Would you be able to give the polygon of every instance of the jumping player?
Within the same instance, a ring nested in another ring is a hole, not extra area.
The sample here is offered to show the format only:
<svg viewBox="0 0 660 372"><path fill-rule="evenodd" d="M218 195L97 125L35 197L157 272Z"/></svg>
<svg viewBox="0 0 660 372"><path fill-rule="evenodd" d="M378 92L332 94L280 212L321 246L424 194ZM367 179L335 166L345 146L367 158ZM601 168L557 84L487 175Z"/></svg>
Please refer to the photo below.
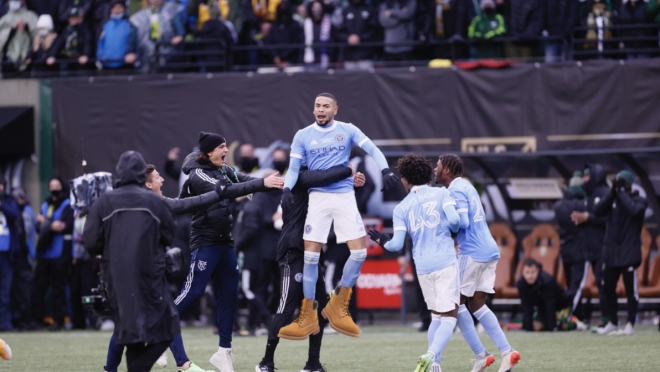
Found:
<svg viewBox="0 0 660 372"><path fill-rule="evenodd" d="M305 251L304 255L303 288L305 299L314 302L318 275L318 265L321 248L327 241L328 234L333 221L338 243L346 242L351 252L350 258L344 267L343 276L339 285L331 295L329 302L322 312L323 317L329 320L331 327L339 332L352 337L359 337L360 330L352 319L347 309L354 285L359 277L362 265L367 256L364 226L356 204L353 187L353 180L349 178L330 184L310 189L308 212L304 229ZM297 132L293 141L288 172L285 179L282 202L284 212L292 208L295 203L292 191L297 182L301 165L304 159L310 170L325 170L337 166L347 166L352 146L359 146L374 158L383 174L383 191L396 185L398 178L388 167L386 159L380 150L354 125L333 120L338 110L337 102L333 94L323 93L316 97L314 107L315 123ZM279 337L298 340L305 340L318 325L318 311L305 311L305 317L280 330Z"/></svg>
<svg viewBox="0 0 660 372"><path fill-rule="evenodd" d="M473 372L481 371L494 362L495 358L485 350L475 329L470 312L479 320L492 340L498 347L503 358L499 372L508 372L518 363L521 357L509 344L495 315L485 304L487 294L495 293L494 289L496 265L500 257L498 245L491 234L485 219L484 211L478 193L471 183L461 177L464 172L463 160L458 156L453 154L443 154L438 160L435 177L437 183L447 187L457 203L457 211L460 217L460 230L458 234L461 302L458 314L458 325L464 337L476 355ZM469 305L469 312L465 305L467 301Z"/></svg>
<svg viewBox="0 0 660 372"><path fill-rule="evenodd" d="M433 168L426 158L420 155L409 154L399 159L397 168L401 176L401 181L409 194L394 208L393 221L394 234L391 239L389 235L373 230L368 231L370 238L389 251L397 251L403 248L407 231L413 239L413 257L423 295L428 307L432 312L432 321L428 331L428 339L429 345L427 353L419 357L416 372L441 372L440 363L441 353L448 343L456 326L459 298L458 266L455 248L451 232L457 232L459 228L459 217L455 208L456 203L446 188L429 187L429 183L433 176Z"/></svg>

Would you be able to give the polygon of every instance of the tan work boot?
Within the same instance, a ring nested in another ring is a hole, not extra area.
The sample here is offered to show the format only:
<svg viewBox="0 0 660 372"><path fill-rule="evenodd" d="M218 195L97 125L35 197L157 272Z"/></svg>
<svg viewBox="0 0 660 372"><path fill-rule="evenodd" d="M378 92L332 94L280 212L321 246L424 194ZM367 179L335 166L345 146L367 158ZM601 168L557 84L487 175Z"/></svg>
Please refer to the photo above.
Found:
<svg viewBox="0 0 660 372"><path fill-rule="evenodd" d="M328 319L331 327L338 332L351 337L359 338L360 329L354 322L348 310L349 303L352 293L352 288L348 287L337 286L335 290L331 293L329 302L322 312L323 319Z"/></svg>
<svg viewBox="0 0 660 372"><path fill-rule="evenodd" d="M310 299L304 298L302 302L302 305L300 313L297 319L289 325L280 329L278 337L290 340L306 340L310 334L317 335L320 331L318 316L318 302Z"/></svg>

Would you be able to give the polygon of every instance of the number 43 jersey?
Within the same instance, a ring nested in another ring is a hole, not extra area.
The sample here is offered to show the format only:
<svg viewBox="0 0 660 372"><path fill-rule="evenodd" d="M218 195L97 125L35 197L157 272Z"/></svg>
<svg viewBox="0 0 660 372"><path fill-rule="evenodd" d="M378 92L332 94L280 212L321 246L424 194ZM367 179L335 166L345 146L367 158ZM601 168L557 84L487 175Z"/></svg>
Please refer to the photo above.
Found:
<svg viewBox="0 0 660 372"><path fill-rule="evenodd" d="M407 231L413 239L413 258L416 264L417 274L426 274L440 270L451 265L457 261L453 238L443 208L448 205L456 206L456 204L446 187L438 188L425 185L413 187L408 195L395 207L393 215L393 231Z"/></svg>
<svg viewBox="0 0 660 372"><path fill-rule="evenodd" d="M470 182L462 178L458 177L449 185L449 190L451 194L456 202L456 209L459 214L467 212L469 220L469 225L467 229L460 229L458 234L459 254L469 255L475 262L489 262L500 257L498 245L492 236L485 218L483 207L478 192Z"/></svg>

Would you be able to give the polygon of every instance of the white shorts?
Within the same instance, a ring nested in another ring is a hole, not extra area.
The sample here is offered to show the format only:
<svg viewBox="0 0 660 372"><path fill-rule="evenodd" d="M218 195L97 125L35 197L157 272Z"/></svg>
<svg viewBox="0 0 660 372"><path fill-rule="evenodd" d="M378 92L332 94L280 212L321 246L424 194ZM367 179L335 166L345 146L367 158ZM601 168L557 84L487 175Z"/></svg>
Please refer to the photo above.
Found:
<svg viewBox="0 0 660 372"><path fill-rule="evenodd" d="M445 313L456 309L460 302L458 270L458 264L456 263L437 271L426 274L418 275L419 282L427 307L431 310L440 313Z"/></svg>
<svg viewBox="0 0 660 372"><path fill-rule="evenodd" d="M364 225L357 207L354 191L343 193L333 193L316 191L312 191L309 195L308 213L306 219L303 239L307 241L311 241L325 244L332 224L334 220L334 229L338 243L343 243L366 236Z"/></svg>
<svg viewBox="0 0 660 372"><path fill-rule="evenodd" d="M498 259L487 262L477 262L467 255L458 255L458 260L460 272L460 290L462 295L468 297L473 297L476 291L493 294L496 275L496 268Z"/></svg>

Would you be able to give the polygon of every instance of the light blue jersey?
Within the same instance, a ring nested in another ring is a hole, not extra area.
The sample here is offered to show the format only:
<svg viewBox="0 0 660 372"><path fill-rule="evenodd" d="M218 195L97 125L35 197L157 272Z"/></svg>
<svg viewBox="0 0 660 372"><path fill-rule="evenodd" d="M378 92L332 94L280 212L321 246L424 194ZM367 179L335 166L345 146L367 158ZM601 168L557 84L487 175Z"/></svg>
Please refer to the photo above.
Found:
<svg viewBox="0 0 660 372"><path fill-rule="evenodd" d="M500 258L499 249L496 242L492 236L485 218L485 214L481 202L479 194L470 182L459 177L450 182L449 189L457 204L456 208L459 215L467 213L469 224L466 229L461 228L458 234L459 254L464 254L470 256L475 262L488 262Z"/></svg>
<svg viewBox="0 0 660 372"><path fill-rule="evenodd" d="M416 264L417 274L427 274L442 269L458 261L448 221L443 208L448 205L456 205L452 196L446 188L437 188L424 185L413 187L408 195L395 207L393 217L393 225L394 231L407 231L413 239L413 258Z"/></svg>
<svg viewBox="0 0 660 372"><path fill-rule="evenodd" d="M310 170L325 170L337 166L347 166L349 162L351 147L356 146L362 147L369 139L354 125L335 120L328 127L322 127L315 123L297 132L293 140L291 148L291 157L303 160ZM353 192L354 186L352 177L334 183L330 185L310 189L310 191L321 191L335 193Z"/></svg>

